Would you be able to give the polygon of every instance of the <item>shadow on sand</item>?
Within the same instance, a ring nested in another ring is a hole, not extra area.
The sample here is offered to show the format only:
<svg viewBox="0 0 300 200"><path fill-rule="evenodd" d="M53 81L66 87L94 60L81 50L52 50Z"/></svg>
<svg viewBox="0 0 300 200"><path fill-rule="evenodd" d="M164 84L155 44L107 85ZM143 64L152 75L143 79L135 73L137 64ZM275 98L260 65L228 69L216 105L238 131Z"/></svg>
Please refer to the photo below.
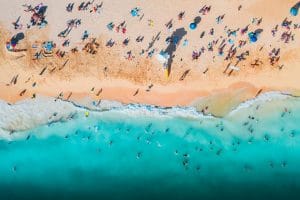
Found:
<svg viewBox="0 0 300 200"><path fill-rule="evenodd" d="M171 71L171 66L173 61L173 57L174 59L175 55L173 55L176 50L178 45L182 39L187 33L187 31L183 28L179 28L174 31L171 36L171 41L167 48L166 48L164 52L169 54L170 57L169 58L167 64L168 75L169 75Z"/></svg>

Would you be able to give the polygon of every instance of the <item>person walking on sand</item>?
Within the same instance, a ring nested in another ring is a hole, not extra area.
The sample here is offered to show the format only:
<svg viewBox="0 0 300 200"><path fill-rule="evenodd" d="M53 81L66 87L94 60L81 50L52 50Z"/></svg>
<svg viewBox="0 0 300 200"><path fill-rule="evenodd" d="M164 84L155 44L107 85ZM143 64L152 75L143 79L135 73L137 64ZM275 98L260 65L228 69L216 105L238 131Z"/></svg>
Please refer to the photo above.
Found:
<svg viewBox="0 0 300 200"><path fill-rule="evenodd" d="M86 40L89 36L89 34L87 30L85 30L82 37L82 41Z"/></svg>

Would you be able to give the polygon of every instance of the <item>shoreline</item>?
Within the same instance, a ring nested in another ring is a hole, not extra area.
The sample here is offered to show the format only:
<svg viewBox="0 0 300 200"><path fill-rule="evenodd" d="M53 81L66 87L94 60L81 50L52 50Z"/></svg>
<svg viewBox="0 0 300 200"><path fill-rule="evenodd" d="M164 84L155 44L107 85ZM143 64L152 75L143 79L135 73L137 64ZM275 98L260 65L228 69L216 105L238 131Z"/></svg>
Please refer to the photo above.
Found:
<svg viewBox="0 0 300 200"><path fill-rule="evenodd" d="M172 84L168 85L154 85L150 92L147 92L147 85L138 85L126 80L108 80L100 81L96 79L90 81L94 84L85 84L80 87L81 79L80 77L76 82L74 78L72 82L61 80L61 88L54 87L60 82L58 81L53 81L53 86L48 82L36 89L34 87L31 92L27 92L22 96L18 95L22 91L22 87L0 83L0 98L5 101L12 103L31 98L33 94L57 98L59 95L61 99L76 101L86 98L90 98L96 101L103 100L108 100L117 101L124 104L143 104L160 106L164 107L185 106L191 106L196 107L198 111L200 111L208 107L206 110L207 113L217 116L224 116L230 112L235 107L243 102L254 98L259 94L273 91L300 97L300 90L287 88L283 89L262 87L256 87L247 82L235 83L226 88L218 88L209 90L205 89L201 90L191 88L192 83L189 85ZM101 87L92 87L92 85L101 85ZM134 94L138 89L138 94ZM198 81L193 84L199 83Z"/></svg>
<svg viewBox="0 0 300 200"><path fill-rule="evenodd" d="M240 104L246 101L254 98L258 95L273 91L300 97L300 90L285 87L281 88L269 88L265 86L257 87L246 82L234 83L226 88L214 88L201 90L197 88L191 87L195 84L200 84L201 81L190 82L189 84L174 83L166 85L154 85L147 93L148 85L140 85L127 80L99 80L94 77L84 78L73 78L71 82L64 80L53 81L51 78L47 78L47 82L42 79L38 88L33 88L29 86L24 87L31 89L22 96L19 95L25 85L20 86L16 85L9 85L4 83L0 83L0 98L5 101L11 103L15 103L21 100L32 98L32 94L51 97L59 97L66 100L77 101L86 98L90 98L96 101L107 100L116 101L125 104L144 104L164 107L185 106L190 106L194 107L199 111L204 111L204 113L220 117L224 116ZM100 85L97 87L92 87L95 85ZM60 88L55 87L59 84ZM81 85L82 81L86 83Z"/></svg>
<svg viewBox="0 0 300 200"><path fill-rule="evenodd" d="M14 104L10 104L0 100L0 112L1 116L5 116L0 120L0 137L8 139L12 139L20 136L11 133L22 131L21 132L37 128L41 126L54 124L58 122L66 122L75 119L86 119L102 113L111 112L115 114L115 112L135 117L141 116L142 117L179 117L187 120L191 119L193 120L198 119L201 124L203 120L224 120L233 123L248 118L253 111L257 111L257 106L264 110L276 109L278 113L290 112L300 107L300 97L295 97L288 94L277 92L267 92L257 96L257 97L241 103L225 116L215 116L211 114L207 114L197 111L195 107L189 106L165 107L142 104L122 104L119 102L104 100L99 104L91 99L84 99L80 101L73 101L48 97L39 96L35 99L25 99ZM265 120L268 115L264 115L262 111L258 111L263 115Z"/></svg>

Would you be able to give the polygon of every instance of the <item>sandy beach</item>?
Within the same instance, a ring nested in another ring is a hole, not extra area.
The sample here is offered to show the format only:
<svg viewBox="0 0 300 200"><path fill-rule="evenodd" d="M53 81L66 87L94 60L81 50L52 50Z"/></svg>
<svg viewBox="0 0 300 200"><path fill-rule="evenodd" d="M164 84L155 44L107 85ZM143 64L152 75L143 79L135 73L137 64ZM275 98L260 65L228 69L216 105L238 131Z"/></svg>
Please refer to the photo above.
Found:
<svg viewBox="0 0 300 200"><path fill-rule="evenodd" d="M75 200L98 199L134 200L171 199L181 200L217 199L252 199L300 199L300 128L299 124L300 118L300 0L88 0L0 0L0 200L37 200L70 199Z"/></svg>
<svg viewBox="0 0 300 200"><path fill-rule="evenodd" d="M290 8L298 2L294 0L279 1L265 0L240 1L236 0L216 1L175 0L161 1L132 1L128 0L118 1L91 1L84 10L77 9L82 1L74 0L74 7L71 12L66 10L66 6L73 2L52 0L36 1L20 1L12 0L1 6L0 19L1 24L0 77L0 98L11 103L27 98L33 98L37 95L59 97L63 99L76 100L89 96L96 100L106 99L119 101L123 103L138 103L165 106L196 106L198 110L220 116L224 115L245 100L253 98L261 93L269 91L279 91L300 96L299 68L300 32L300 16L291 16ZM47 23L39 25L30 24L33 11L23 11L28 8L24 4L35 6L42 2L47 7L43 15ZM157 59L162 51L166 52L173 42L176 46L172 54L171 65L168 60L169 77L165 75L164 63ZM69 19L80 19L80 24L70 28L70 33L63 37L57 37L66 27ZM12 50L8 50L5 45L18 33L24 34L24 39L20 40ZM55 44L46 56L37 56L38 52L45 51L44 42L51 42ZM191 29L190 25L197 17L201 17L196 29ZM257 41L251 41L249 33L257 34ZM135 17L131 11L137 7L138 13ZM112 31L107 27L112 21L113 25ZM179 29L184 35L175 35ZM180 12L184 12L182 19L178 16ZM86 39L83 33L87 30ZM14 24L20 15L19 21Z"/></svg>

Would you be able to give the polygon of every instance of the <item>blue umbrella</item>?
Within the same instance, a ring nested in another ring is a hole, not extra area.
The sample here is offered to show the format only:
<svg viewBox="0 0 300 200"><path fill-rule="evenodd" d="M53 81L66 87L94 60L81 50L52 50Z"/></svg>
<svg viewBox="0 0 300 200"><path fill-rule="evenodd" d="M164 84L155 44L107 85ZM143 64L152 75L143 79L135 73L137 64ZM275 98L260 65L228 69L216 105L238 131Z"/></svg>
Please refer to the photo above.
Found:
<svg viewBox="0 0 300 200"><path fill-rule="evenodd" d="M254 43L255 42L257 41L257 34L253 32L250 32L248 35L250 42Z"/></svg>
<svg viewBox="0 0 300 200"><path fill-rule="evenodd" d="M191 22L189 26L190 28L192 30L196 29L197 25L197 24L193 22L192 24Z"/></svg>
<svg viewBox="0 0 300 200"><path fill-rule="evenodd" d="M134 17L138 15L136 14L138 14L136 9L132 9L134 10L131 10L131 15Z"/></svg>
<svg viewBox="0 0 300 200"><path fill-rule="evenodd" d="M290 10L290 14L293 16L296 16L298 13L298 9L296 7L292 7Z"/></svg>
<svg viewBox="0 0 300 200"><path fill-rule="evenodd" d="M297 16L300 5L300 0L298 3L293 6L290 10L290 14L293 16Z"/></svg>

